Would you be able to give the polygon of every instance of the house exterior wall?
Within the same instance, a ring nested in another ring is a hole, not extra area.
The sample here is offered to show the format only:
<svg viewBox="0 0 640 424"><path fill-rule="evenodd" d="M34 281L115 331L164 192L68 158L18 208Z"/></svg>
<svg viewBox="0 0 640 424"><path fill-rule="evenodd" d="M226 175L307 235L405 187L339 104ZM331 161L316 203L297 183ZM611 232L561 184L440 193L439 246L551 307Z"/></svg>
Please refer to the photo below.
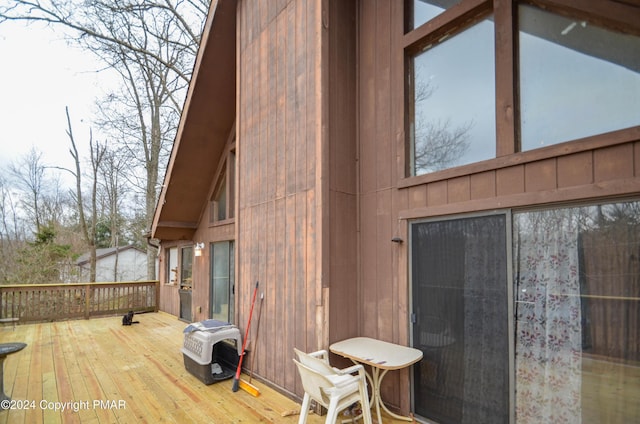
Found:
<svg viewBox="0 0 640 424"><path fill-rule="evenodd" d="M204 208L192 241L164 243L162 248L235 239L236 265L236 324L245 329L256 280L265 299L260 303L260 333L253 373L271 384L298 396L303 392L292 361L293 346L305 351L327 348L332 342L354 336L366 336L406 345L410 344L408 243L392 243L394 236L407 241L410 220L477 212L633 196L640 192L640 126L516 154L513 81L497 81L496 158L415 177L406 177L405 47L413 42L404 30L404 2L393 0L371 0L352 2L337 0L284 0L263 2L237 1L236 136L237 140L236 215L232 221L219 225L209 224L209 204ZM193 321L209 318L209 246L202 257L194 259ZM401 369L387 376L381 393L386 402L405 413L410 409L410 371ZM177 315L177 286L168 286L165 266L160 267L162 309ZM513 19L513 2L462 2L472 8L493 8L495 21ZM512 45L496 36L496 68L513 69ZM214 192L215 180L211 182L209 197Z"/></svg>
<svg viewBox="0 0 640 424"><path fill-rule="evenodd" d="M248 318L251 296L257 280L263 297L258 355L254 363L254 374L291 393L302 394L300 382L292 363L293 347L308 351L327 348L330 342L358 334L357 224L356 61L355 2L298 0L275 2L237 2L237 102L235 135L237 139L236 188L235 192L236 216L222 223L210 223L212 202L205 204L192 240L162 242L161 262L169 249L205 242L204 256L193 258L192 321L200 321L210 317L210 242L232 240L236 242L235 323L243 329ZM179 316L179 284L169 284L166 263L160 266L161 309ZM211 183L208 197L212 198L224 166L220 163L210 165L219 169ZM322 94L322 87L330 87L331 95Z"/></svg>
<svg viewBox="0 0 640 424"><path fill-rule="evenodd" d="M248 318L251 298L256 281L260 282L260 292L264 294L261 317L259 355L255 361L256 373L273 384L289 391L301 393L300 382L291 361L294 346L304 350L312 350L319 346L327 346L327 290L322 283L328 277L320 252L326 234L322 218L325 207L326 189L322 175L326 150L326 137L323 127L323 98L321 82L322 1L289 0L291 1L238 2L238 106L236 115L238 148L237 155L238 187L236 229L236 299L237 316L243 328Z"/></svg>
<svg viewBox="0 0 640 424"><path fill-rule="evenodd" d="M503 113L496 117L498 130L497 157L490 160L415 177L405 177L405 54L403 46L411 42L404 34L403 2L391 0L358 2L358 95L359 223L358 244L360 251L358 274L363 293L359 319L361 335L404 344L409 344L409 310L408 243L397 244L389 241L396 236L408 241L408 224L411 220L509 208L533 207L552 203L561 204L588 200L635 196L640 192L640 131L638 127L522 153L514 153L514 135L513 94L505 87L514 81L497 82L497 101ZM408 374L401 372L386 378L394 382L383 387L382 398L408 411L410 388ZM512 50L513 46L497 42L496 67L514 68L511 59L500 53ZM513 12L511 2L493 2L495 19L511 19Z"/></svg>

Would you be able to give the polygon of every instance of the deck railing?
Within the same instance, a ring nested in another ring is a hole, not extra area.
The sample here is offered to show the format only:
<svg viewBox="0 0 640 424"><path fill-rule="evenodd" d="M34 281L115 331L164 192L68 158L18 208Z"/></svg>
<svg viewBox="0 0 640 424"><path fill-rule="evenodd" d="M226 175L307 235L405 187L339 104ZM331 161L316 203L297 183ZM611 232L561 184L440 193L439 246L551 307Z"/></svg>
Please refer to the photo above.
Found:
<svg viewBox="0 0 640 424"><path fill-rule="evenodd" d="M92 317L123 314L129 311L139 312L158 311L159 287L159 281L136 281L130 282L51 284L33 285L0 285L0 318L16 318L21 322L36 322L83 318L88 319Z"/></svg>

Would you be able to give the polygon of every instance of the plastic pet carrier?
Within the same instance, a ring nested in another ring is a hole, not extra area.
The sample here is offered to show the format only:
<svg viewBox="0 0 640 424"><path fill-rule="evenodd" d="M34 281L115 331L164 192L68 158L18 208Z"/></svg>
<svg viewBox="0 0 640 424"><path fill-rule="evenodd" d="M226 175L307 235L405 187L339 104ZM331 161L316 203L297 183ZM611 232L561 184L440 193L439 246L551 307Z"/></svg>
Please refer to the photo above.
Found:
<svg viewBox="0 0 640 424"><path fill-rule="evenodd" d="M191 324L184 329L184 340L182 350L185 368L193 375L207 385L231 378L235 375L242 347L241 335L239 329L230 323L214 320L208 320Z"/></svg>

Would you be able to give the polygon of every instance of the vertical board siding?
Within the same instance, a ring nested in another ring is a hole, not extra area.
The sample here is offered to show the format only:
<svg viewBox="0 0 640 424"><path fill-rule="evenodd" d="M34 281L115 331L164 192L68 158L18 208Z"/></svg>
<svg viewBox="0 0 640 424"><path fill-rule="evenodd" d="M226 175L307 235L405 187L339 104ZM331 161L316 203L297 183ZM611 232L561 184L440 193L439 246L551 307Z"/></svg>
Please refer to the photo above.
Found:
<svg viewBox="0 0 640 424"><path fill-rule="evenodd" d="M369 8L376 2L360 2L359 18L358 55L359 72L358 77L359 91L358 104L359 112L358 127L360 148L358 154L360 164L359 169L360 191L363 195L375 190L376 173L375 162L375 146L369 146L376 141L375 116L375 61L377 34L375 23L375 16Z"/></svg>
<svg viewBox="0 0 640 424"><path fill-rule="evenodd" d="M403 55L398 46L402 37L403 5L389 0L359 2L358 67L358 105L360 213L359 219L361 227L359 238L360 252L359 274L362 286L360 326L360 334L391 342L407 344L408 338L407 303L407 292L400 293L400 283L406 284L406 280L399 278L399 259L405 246L390 241L395 236L402 236L402 223L397 218L399 209L408 202L417 204L427 197L427 192L423 189L412 190L411 196L402 195L396 190L399 158L405 152L401 143L405 119L401 111L403 83ZM391 373L383 391L383 397L393 405L408 406L408 396L404 385L399 385L398 373Z"/></svg>
<svg viewBox="0 0 640 424"><path fill-rule="evenodd" d="M391 124L392 103L391 80L391 60L393 56L391 46L391 3L387 1L377 1L374 13L376 30L374 92L375 107L376 153L374 168L376 172L376 190L388 189L395 185L391 177L396 175L391 159L395 157L392 150L393 145L391 135L392 131Z"/></svg>
<svg viewBox="0 0 640 424"><path fill-rule="evenodd" d="M361 240L361 267L360 271L363 289L362 294L362 327L363 335L375 338L379 338L378 283L377 260L378 226L377 177L378 173L377 152L379 141L377 134L380 130L377 122L380 111L376 105L381 99L378 94L380 88L376 86L377 74L379 36L376 17L377 1L360 2L360 13L361 33L358 38L359 42L359 58L360 68L358 77L360 86L359 99L360 120L359 125L360 136L359 151L360 164Z"/></svg>
<svg viewBox="0 0 640 424"><path fill-rule="evenodd" d="M358 233L357 180L357 130L356 121L357 65L356 24L357 2L330 1L328 24L329 29L328 42L328 83L329 157L328 167L321 172L329 172L329 191L330 207L328 211L329 229L329 242L323 255L331 261L329 267L330 273L328 280L324 282L325 287L329 287L329 343L359 335L359 305L358 252L357 237Z"/></svg>
<svg viewBox="0 0 640 424"><path fill-rule="evenodd" d="M329 43L329 75L330 165L330 188L335 191L355 195L357 190L356 181L356 111L356 42L355 3L348 2L332 1L329 23L330 36Z"/></svg>
<svg viewBox="0 0 640 424"><path fill-rule="evenodd" d="M304 350L316 348L318 331L316 327L317 306L323 307L316 285L320 283L316 278L318 258L316 254L319 218L316 214L319 200L315 173L317 138L316 128L321 118L315 105L316 75L319 71L317 28L321 18L320 1L291 0L287 2L239 2L239 67L238 168L239 182L237 258L237 278L238 324L242 329L246 326L252 292L256 281L260 282L259 294L264 292L258 342L251 350L257 357L247 359L254 367L254 373L291 392L302 393L292 360L294 346ZM258 296L253 314L259 314L260 300Z"/></svg>

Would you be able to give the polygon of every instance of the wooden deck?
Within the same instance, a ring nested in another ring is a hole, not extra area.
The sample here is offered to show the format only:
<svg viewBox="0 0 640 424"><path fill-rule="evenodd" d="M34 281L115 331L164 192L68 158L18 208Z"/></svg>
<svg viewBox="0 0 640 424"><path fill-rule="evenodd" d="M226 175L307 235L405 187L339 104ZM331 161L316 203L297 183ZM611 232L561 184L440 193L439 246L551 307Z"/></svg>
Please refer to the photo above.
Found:
<svg viewBox="0 0 640 424"><path fill-rule="evenodd" d="M300 404L256 381L251 381L262 390L260 397L254 397L242 390L233 393L232 379L207 386L186 371L180 350L183 339L182 332L186 324L173 316L161 312L135 315L141 323L130 327L122 326L120 317L19 325L14 330L10 324L0 329L0 343L13 342L24 342L29 345L23 350L8 357L5 362L5 391L21 409L0 412L0 423L233 423L254 423L258 422L297 423ZM323 423L325 418L311 414L308 423ZM296 411L295 415L281 416L286 411ZM64 406L66 411L54 410Z"/></svg>

